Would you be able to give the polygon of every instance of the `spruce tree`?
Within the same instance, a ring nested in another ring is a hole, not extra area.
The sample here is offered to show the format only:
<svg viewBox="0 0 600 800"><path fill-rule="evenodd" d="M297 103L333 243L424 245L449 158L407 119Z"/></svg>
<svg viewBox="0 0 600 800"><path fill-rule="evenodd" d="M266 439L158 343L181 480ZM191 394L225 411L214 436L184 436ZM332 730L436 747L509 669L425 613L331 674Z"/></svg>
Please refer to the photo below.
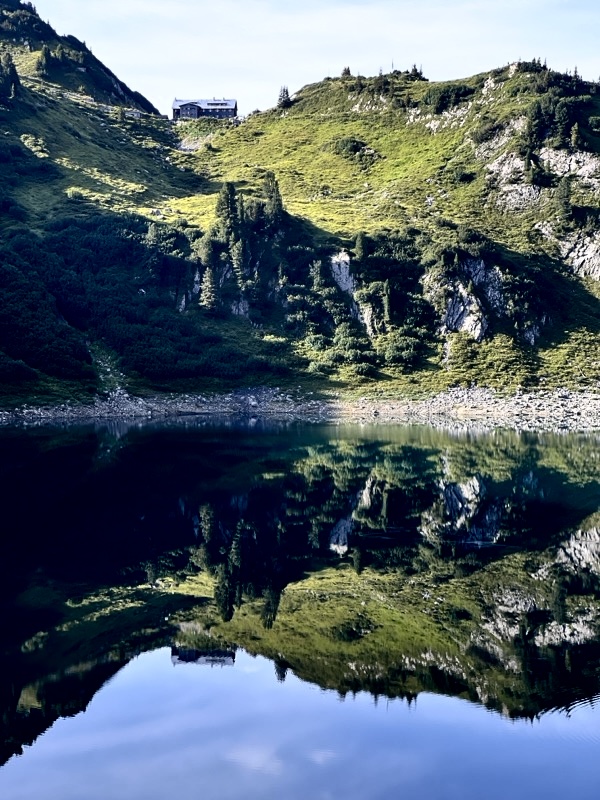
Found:
<svg viewBox="0 0 600 800"><path fill-rule="evenodd" d="M572 126L570 133L570 140L571 148L575 151L581 149L582 143L579 126L577 122Z"/></svg>
<svg viewBox="0 0 600 800"><path fill-rule="evenodd" d="M239 232L239 222L237 196L234 184L230 182L225 182L219 194L216 205L216 213L223 240L227 241L232 238L237 239Z"/></svg>
<svg viewBox="0 0 600 800"><path fill-rule="evenodd" d="M4 52L0 60L0 100L8 100L13 98L17 95L21 85L18 74L10 53Z"/></svg>
<svg viewBox="0 0 600 800"><path fill-rule="evenodd" d="M554 199L557 211L562 221L569 222L572 218L573 212L571 198L571 176L565 176L559 180Z"/></svg>
<svg viewBox="0 0 600 800"><path fill-rule="evenodd" d="M554 115L554 126L555 132L561 146L568 145L571 126L571 115L569 107L567 103L564 99L558 101Z"/></svg>
<svg viewBox="0 0 600 800"><path fill-rule="evenodd" d="M36 63L35 70L38 76L43 77L47 77L49 74L53 58L52 53L48 45L44 44L42 47L41 51Z"/></svg>
<svg viewBox="0 0 600 800"><path fill-rule="evenodd" d="M292 103L287 86L282 86L280 90L277 104L278 108L285 109L291 107Z"/></svg>
<svg viewBox="0 0 600 800"><path fill-rule="evenodd" d="M263 186L263 194L266 200L265 207L265 213L268 220L273 227L278 227L282 221L284 212L283 203L278 184L274 173L269 171L265 175Z"/></svg>
<svg viewBox="0 0 600 800"><path fill-rule="evenodd" d="M213 268L215 261L215 244L210 234L206 234L198 241L194 243L193 250L196 256L205 268Z"/></svg>
<svg viewBox="0 0 600 800"><path fill-rule="evenodd" d="M365 255L365 237L363 233L359 232L356 237L354 251L355 259L360 262L364 259Z"/></svg>
<svg viewBox="0 0 600 800"><path fill-rule="evenodd" d="M198 302L200 307L207 311L214 311L217 305L216 286L213 269L210 267L206 267L201 284L199 301Z"/></svg>
<svg viewBox="0 0 600 800"><path fill-rule="evenodd" d="M231 245L230 254L234 273L238 287L241 291L244 287L245 279L245 261L246 263L244 241L242 240L238 240Z"/></svg>

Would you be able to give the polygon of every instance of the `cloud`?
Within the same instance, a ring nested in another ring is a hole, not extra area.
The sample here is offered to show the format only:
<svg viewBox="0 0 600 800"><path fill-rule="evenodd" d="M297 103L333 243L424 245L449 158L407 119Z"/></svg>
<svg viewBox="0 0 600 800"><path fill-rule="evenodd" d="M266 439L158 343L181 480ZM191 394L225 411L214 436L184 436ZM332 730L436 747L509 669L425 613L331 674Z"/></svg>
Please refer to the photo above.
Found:
<svg viewBox="0 0 600 800"><path fill-rule="evenodd" d="M311 752L308 757L310 761L318 766L323 766L336 758L336 752L329 750L316 750Z"/></svg>
<svg viewBox="0 0 600 800"><path fill-rule="evenodd" d="M283 762L277 758L273 749L266 746L247 744L249 745L241 745L224 755L225 761L229 761L247 770L275 776L281 775L283 771Z"/></svg>

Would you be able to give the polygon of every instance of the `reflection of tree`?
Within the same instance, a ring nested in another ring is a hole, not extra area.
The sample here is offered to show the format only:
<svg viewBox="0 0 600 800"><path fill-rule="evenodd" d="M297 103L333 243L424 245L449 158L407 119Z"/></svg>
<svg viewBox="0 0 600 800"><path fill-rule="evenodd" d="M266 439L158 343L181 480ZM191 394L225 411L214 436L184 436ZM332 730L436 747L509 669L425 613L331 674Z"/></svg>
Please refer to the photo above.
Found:
<svg viewBox="0 0 600 800"><path fill-rule="evenodd" d="M281 592L272 587L268 587L264 592L264 604L261 613L261 620L265 629L271 629L276 618L281 596Z"/></svg>
<svg viewBox="0 0 600 800"><path fill-rule="evenodd" d="M277 681L281 683L285 682L289 668L289 664L286 662L279 659L275 659L274 664Z"/></svg>
<svg viewBox="0 0 600 800"><path fill-rule="evenodd" d="M226 564L220 564L216 571L215 594L215 602L223 621L228 621L232 619L233 615L233 607L235 596L235 590L232 586L231 575Z"/></svg>
<svg viewBox="0 0 600 800"><path fill-rule="evenodd" d="M214 577L214 601L222 620L240 616L236 634L243 637L243 618L234 611L247 602L266 628L264 652L286 654L277 668L281 678L288 668L344 692L365 690L404 697L425 689L458 693L489 705L527 713L598 692L600 652L597 610L600 596L600 517L581 523L600 506L597 446L587 440L502 434L486 439L450 437L436 431L397 432L398 441L372 441L312 431L308 445L299 433L262 437L188 430L172 432L123 434L109 458L98 459L96 449L107 447L106 435L71 433L73 444L54 434L34 433L29 452L3 439L8 456L0 458L7 502L2 526L11 533L0 541L1 593L10 601L27 586L28 575L45 570L51 578L73 576L96 585L151 582L139 590L148 606L164 596L183 609L183 595L163 592L163 577L173 575L177 584L199 569ZM280 598L288 585L333 564L342 568L322 573L319 604L309 607L296 661L286 649L292 639L290 606ZM402 625L386 625L396 612L405 621L413 614L423 621L423 653L405 653ZM46 624L32 615L19 618L5 645L25 660L31 657L20 646ZM40 536L37 523L21 536L33 492L57 536ZM358 591L364 591L369 617L383 609L371 628L357 616ZM352 524L347 539L331 552L331 536L341 519ZM314 657L320 634L326 641L323 660ZM364 644L360 674L350 668ZM95 548L97 558L89 560L90 542L103 543ZM348 593L335 591L346 580L351 581ZM66 612L47 609L50 621ZM212 608L207 618L219 629ZM278 629L285 613L285 637ZM456 654L454 664L445 657L446 651ZM115 638L123 633L115 619ZM330 620L319 635L323 617Z"/></svg>

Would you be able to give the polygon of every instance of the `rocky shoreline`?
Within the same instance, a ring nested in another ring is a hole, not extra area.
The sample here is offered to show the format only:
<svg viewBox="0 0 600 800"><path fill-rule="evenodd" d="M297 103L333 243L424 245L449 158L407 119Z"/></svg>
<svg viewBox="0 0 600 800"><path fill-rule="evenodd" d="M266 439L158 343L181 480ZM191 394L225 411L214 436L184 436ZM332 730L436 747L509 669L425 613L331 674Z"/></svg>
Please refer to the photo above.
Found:
<svg viewBox="0 0 600 800"><path fill-rule="evenodd" d="M0 411L0 425L26 425L56 423L81 423L108 420L150 420L157 421L182 417L203 417L207 418L237 416L318 423L397 424L416 424L448 429L486 432L501 428L523 431L586 432L600 431L600 393L571 391L566 389L535 392L520 392L507 396L482 388L455 388L421 400L365 397L320 399L300 391L287 392L277 389L260 388L217 395L187 394L168 395L145 398L134 397L119 389L89 405L67 403L53 407L24 406L12 411Z"/></svg>

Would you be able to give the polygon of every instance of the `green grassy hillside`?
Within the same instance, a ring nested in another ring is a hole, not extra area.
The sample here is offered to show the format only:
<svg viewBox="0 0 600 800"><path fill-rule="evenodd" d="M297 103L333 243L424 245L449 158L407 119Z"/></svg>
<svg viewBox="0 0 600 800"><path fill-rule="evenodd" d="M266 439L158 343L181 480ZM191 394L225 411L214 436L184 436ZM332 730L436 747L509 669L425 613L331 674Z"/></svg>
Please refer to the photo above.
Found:
<svg viewBox="0 0 600 800"><path fill-rule="evenodd" d="M0 2L0 155L3 306L0 310L0 365L5 403L108 389L106 363L129 389L220 389L237 383L306 382L313 386L401 392L430 391L458 384L597 387L600 377L597 337L600 329L600 236L598 229L600 174L600 99L596 84L551 71L538 61L524 62L461 81L431 84L417 69L369 78L347 75L303 88L288 103L235 124L206 120L175 125L159 116L149 101L127 88L75 38L58 36L27 3Z"/></svg>

